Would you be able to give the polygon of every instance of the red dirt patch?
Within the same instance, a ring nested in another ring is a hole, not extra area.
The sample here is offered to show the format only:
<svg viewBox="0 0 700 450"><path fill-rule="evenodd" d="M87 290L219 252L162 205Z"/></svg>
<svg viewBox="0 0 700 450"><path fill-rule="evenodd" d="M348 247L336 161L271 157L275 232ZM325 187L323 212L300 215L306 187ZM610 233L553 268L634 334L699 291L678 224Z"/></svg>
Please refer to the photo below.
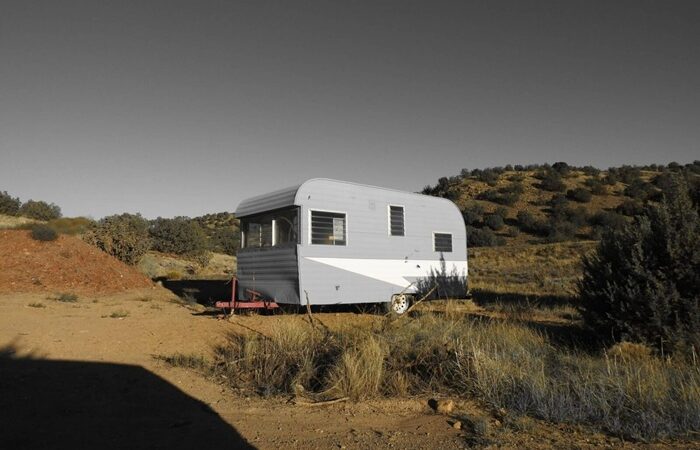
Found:
<svg viewBox="0 0 700 450"><path fill-rule="evenodd" d="M1 230L0 235L0 293L35 292L68 292L87 295L111 293L152 286L152 282L138 271L75 237L62 235L55 241L43 242L33 240L27 230Z"/></svg>

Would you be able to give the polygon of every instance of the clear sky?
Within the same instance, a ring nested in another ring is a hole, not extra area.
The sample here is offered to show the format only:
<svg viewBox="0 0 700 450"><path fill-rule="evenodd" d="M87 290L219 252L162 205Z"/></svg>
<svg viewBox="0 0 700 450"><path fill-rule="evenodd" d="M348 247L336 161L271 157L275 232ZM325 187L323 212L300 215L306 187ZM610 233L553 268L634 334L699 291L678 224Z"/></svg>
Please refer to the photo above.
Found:
<svg viewBox="0 0 700 450"><path fill-rule="evenodd" d="M562 161L600 166L700 160L700 1L421 1L147 1L47 1L3 0L0 4L0 188L24 200L35 198L57 203L67 215L101 216L127 211L154 217L233 211L241 199L315 177L329 177L414 191L465 168Z"/></svg>

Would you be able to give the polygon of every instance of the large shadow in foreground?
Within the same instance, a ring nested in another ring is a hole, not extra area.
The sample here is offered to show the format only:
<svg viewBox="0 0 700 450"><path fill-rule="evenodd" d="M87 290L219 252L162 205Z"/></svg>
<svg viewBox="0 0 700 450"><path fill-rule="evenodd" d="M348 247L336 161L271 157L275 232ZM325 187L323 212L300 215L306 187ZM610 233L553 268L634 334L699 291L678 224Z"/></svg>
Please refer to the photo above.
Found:
<svg viewBox="0 0 700 450"><path fill-rule="evenodd" d="M11 349L0 349L0 449L186 449L205 448L254 449L231 426L205 404L191 397L157 376L138 366L101 363L13 358Z"/></svg>

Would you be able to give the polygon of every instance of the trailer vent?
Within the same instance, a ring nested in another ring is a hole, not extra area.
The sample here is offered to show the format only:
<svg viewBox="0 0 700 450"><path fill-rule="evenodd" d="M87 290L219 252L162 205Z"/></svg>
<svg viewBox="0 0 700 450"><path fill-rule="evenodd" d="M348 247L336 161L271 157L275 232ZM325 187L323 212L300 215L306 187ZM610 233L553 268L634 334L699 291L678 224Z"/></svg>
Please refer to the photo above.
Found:
<svg viewBox="0 0 700 450"><path fill-rule="evenodd" d="M320 211L311 211L311 243L322 245L346 245L346 215L342 213L335 213Z"/></svg>
<svg viewBox="0 0 700 450"><path fill-rule="evenodd" d="M448 233L434 233L434 250L437 252L452 252L452 235Z"/></svg>
<svg viewBox="0 0 700 450"><path fill-rule="evenodd" d="M404 208L401 206L397 206L389 205L390 236L405 236L404 215Z"/></svg>

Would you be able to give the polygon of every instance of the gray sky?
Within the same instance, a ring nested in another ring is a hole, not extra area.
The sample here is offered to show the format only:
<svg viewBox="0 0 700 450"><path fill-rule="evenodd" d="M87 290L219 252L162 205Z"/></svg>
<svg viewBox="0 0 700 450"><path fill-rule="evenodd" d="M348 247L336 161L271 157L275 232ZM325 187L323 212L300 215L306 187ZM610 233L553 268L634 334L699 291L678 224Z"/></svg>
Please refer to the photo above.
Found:
<svg viewBox="0 0 700 450"><path fill-rule="evenodd" d="M611 165L700 160L700 2L694 1L458 1L193 1L52 1L4 0L0 5L0 188L24 199L43 199L59 204L66 215L102 216L123 211L142 212L146 217L200 214L234 209L241 199L315 177L336 178L415 191L463 168L562 161L580 165Z"/></svg>

